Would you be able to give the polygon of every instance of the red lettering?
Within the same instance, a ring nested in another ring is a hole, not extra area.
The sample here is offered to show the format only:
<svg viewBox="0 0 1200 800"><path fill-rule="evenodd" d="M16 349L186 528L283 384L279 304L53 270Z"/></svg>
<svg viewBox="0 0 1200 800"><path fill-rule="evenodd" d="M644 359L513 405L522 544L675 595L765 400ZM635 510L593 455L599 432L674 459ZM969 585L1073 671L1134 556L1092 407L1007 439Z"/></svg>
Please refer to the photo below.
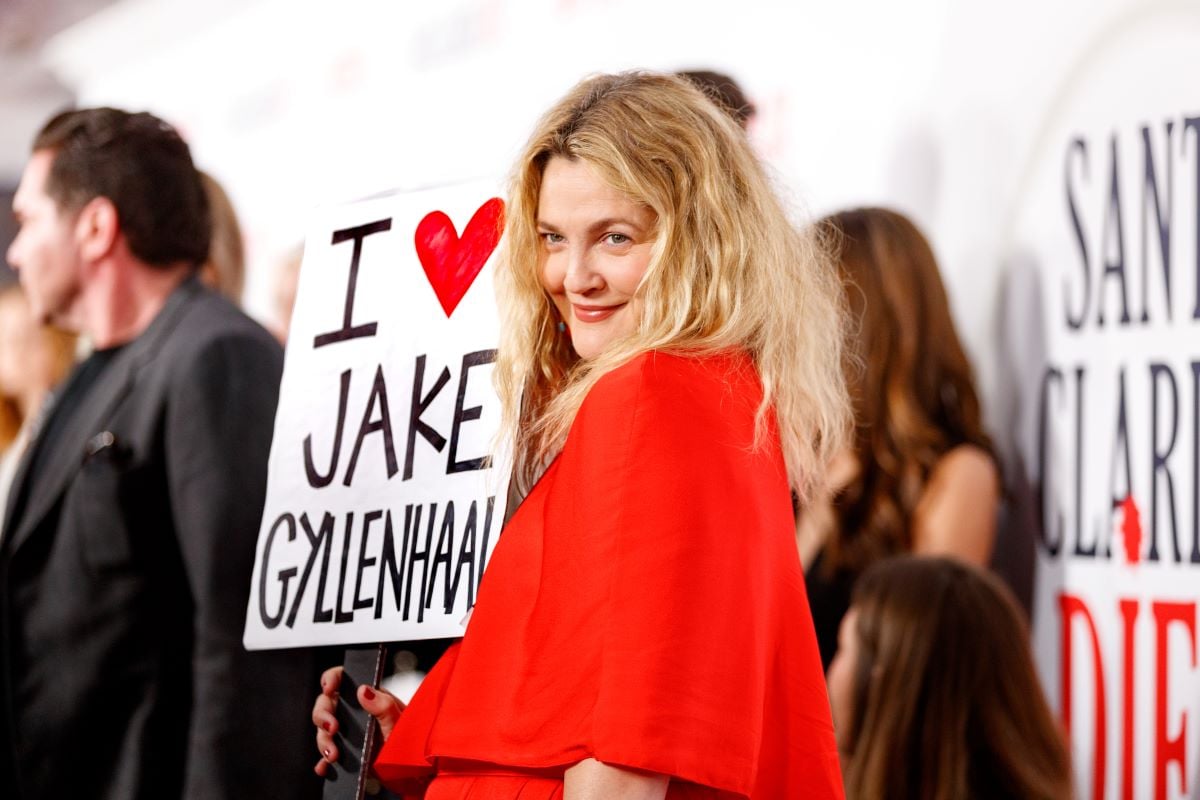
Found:
<svg viewBox="0 0 1200 800"><path fill-rule="evenodd" d="M1135 663L1135 623L1141 606L1137 600L1123 599L1118 603L1123 620L1124 650L1123 695L1122 705L1123 711L1122 768L1121 800L1134 800L1134 728L1135 724L1134 705Z"/></svg>
<svg viewBox="0 0 1200 800"><path fill-rule="evenodd" d="M1178 763L1180 772L1181 792L1187 795L1186 746L1187 711L1181 713L1179 733L1175 738L1168 738L1167 730L1168 694L1168 628L1173 623L1182 623L1192 638L1189 651L1192 667L1196 667L1196 603L1153 602L1152 606L1156 625L1156 697L1155 730L1156 751L1155 766L1155 800L1164 800L1167 796L1167 767L1172 762Z"/></svg>
<svg viewBox="0 0 1200 800"><path fill-rule="evenodd" d="M1092 797L1096 800L1103 800L1106 774L1106 724L1107 716L1102 656L1099 639L1092 615L1081 598L1061 592L1059 597L1062 637L1061 687L1062 691L1062 719L1069 734L1071 730L1072 692L1071 687L1073 661L1071 627L1072 618L1079 616L1084 620L1091 641L1094 671L1093 672L1095 691L1094 716L1095 720Z"/></svg>

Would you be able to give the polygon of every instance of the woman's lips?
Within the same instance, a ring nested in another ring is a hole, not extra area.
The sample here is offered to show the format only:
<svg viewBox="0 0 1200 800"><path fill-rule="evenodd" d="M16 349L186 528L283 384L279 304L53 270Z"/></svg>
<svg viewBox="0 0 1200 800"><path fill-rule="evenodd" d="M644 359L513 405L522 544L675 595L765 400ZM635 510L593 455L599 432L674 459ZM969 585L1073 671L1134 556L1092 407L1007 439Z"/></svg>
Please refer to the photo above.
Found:
<svg viewBox="0 0 1200 800"><path fill-rule="evenodd" d="M584 306L572 304L573 315L578 322L590 323L594 323L602 321L608 318L626 304L622 303L621 304L605 306Z"/></svg>

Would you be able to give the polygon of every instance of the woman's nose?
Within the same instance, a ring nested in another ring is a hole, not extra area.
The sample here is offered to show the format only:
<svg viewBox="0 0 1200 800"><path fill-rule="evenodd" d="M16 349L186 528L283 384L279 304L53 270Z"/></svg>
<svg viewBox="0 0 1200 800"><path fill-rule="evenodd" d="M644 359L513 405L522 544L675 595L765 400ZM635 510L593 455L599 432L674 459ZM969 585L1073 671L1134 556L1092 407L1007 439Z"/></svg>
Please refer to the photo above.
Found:
<svg viewBox="0 0 1200 800"><path fill-rule="evenodd" d="M575 294L584 294L604 287L603 276L596 270L590 253L585 249L572 248L568 253L567 269L564 281L564 288L569 292Z"/></svg>

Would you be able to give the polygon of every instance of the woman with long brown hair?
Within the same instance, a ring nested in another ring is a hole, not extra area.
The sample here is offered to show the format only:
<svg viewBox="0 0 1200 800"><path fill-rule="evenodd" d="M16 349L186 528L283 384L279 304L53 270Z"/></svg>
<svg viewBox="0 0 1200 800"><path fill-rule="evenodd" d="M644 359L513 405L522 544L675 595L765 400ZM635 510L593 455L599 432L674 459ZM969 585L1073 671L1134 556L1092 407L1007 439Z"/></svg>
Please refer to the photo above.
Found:
<svg viewBox="0 0 1200 800"><path fill-rule="evenodd" d="M958 336L931 246L915 225L900 213L880 208L861 208L826 217L816 225L836 253L848 308L856 325L851 333L845 369L856 416L853 445L836 459L825 486L799 514L797 540L807 572L808 593L825 667L836 652L838 626L847 609L855 577L879 559L908 552L949 555L977 564L987 564L994 540L999 493L998 471L983 421L971 368Z"/></svg>
<svg viewBox="0 0 1200 800"><path fill-rule="evenodd" d="M952 559L909 556L885 560L866 571L855 586L852 606L841 626L841 645L827 676L848 799L853 800L944 800L1004 798L1027 800L1066 800L1072 793L1069 753L1064 736L1050 712L1035 671L1023 614L1010 592L994 575Z"/></svg>

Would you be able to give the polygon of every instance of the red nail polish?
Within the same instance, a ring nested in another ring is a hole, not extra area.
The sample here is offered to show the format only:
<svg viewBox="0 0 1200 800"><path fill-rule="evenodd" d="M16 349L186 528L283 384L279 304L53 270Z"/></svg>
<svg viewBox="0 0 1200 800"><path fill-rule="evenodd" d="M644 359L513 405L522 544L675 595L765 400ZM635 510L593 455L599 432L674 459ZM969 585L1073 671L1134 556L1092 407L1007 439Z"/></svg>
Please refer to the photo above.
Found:
<svg viewBox="0 0 1200 800"><path fill-rule="evenodd" d="M320 725L324 730L329 731L330 729L330 725L328 722L324 722Z"/></svg>
<svg viewBox="0 0 1200 800"><path fill-rule="evenodd" d="M370 701L375 699L375 692L369 687L364 687L364 696L366 700Z"/></svg>
<svg viewBox="0 0 1200 800"><path fill-rule="evenodd" d="M323 752L324 757L328 760L330 756L330 750L326 748Z"/></svg>

